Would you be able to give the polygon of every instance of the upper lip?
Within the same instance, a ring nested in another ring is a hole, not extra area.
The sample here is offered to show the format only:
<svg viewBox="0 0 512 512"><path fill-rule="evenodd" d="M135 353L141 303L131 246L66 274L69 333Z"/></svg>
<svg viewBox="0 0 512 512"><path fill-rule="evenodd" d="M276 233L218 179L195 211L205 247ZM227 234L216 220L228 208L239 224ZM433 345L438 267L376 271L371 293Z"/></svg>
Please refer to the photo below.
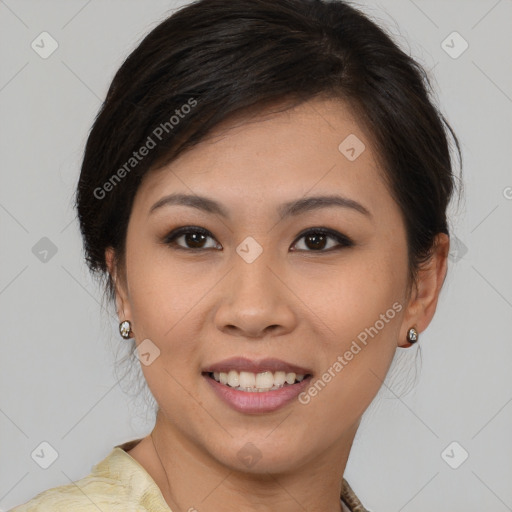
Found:
<svg viewBox="0 0 512 512"><path fill-rule="evenodd" d="M312 371L308 369L295 364L289 363L285 361L274 358L269 358L257 360L250 359L240 356L223 360L209 365L203 369L203 373L219 372L223 372L227 373L231 370L242 371L257 373L261 373L267 371L274 372L279 371L283 371L287 373L295 373L301 375L311 375Z"/></svg>

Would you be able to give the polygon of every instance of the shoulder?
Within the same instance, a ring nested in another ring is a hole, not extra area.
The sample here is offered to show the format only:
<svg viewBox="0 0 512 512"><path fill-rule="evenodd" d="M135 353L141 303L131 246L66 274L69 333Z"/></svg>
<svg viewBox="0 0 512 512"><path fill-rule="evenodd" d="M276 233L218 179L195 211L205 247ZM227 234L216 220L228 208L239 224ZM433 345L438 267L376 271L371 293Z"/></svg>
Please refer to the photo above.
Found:
<svg viewBox="0 0 512 512"><path fill-rule="evenodd" d="M139 496L133 493L141 479L140 473L127 455L119 449L115 449L102 461L94 466L91 473L81 479L68 484L50 488L38 494L25 503L13 508L8 512L99 512L139 512L140 509L137 504Z"/></svg>
<svg viewBox="0 0 512 512"><path fill-rule="evenodd" d="M103 512L126 511L127 499L125 487L118 481L95 477L91 475L73 483L48 489L38 494L27 502L14 508L9 512L95 512L99 510Z"/></svg>

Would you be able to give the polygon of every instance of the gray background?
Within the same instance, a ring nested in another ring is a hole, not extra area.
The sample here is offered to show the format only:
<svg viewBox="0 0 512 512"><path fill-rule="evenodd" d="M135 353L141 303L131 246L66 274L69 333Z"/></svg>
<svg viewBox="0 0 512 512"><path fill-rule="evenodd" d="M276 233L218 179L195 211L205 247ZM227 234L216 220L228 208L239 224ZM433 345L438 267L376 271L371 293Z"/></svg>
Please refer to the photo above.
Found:
<svg viewBox="0 0 512 512"><path fill-rule="evenodd" d="M138 367L121 380L118 361L127 351L117 334L117 319L104 308L99 287L92 281L82 260L81 241L71 204L86 136L116 69L144 35L181 3L169 1L52 1L0 0L1 68L0 76L1 152L0 224L1 228L0 301L1 329L0 384L0 508L4 511L51 487L83 478L117 444L149 433L154 418L143 400L135 399ZM383 0L358 4L395 34L396 41L432 72L440 103L461 141L464 153L465 202L452 210L452 230L457 239L436 317L415 348L397 350L397 361L376 400L366 414L355 441L345 476L367 507L377 512L478 511L504 512L512 509L512 379L510 375L512 298L512 175L510 171L512 133L511 0ZM42 469L30 455L44 440L56 450L59 456L48 469ZM60 46L45 60L30 45L46 30ZM441 44L455 30L469 43L469 48L455 59L464 42L452 38ZM463 449L470 455L461 465Z"/></svg>

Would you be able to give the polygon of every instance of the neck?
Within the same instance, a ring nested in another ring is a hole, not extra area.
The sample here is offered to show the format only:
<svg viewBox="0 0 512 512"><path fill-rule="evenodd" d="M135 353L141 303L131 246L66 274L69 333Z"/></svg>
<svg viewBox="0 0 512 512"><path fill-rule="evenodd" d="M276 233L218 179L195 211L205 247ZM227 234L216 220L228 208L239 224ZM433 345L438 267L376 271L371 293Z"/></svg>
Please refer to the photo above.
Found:
<svg viewBox="0 0 512 512"><path fill-rule="evenodd" d="M258 472L244 471L232 466L225 465L177 430L159 412L154 430L130 454L137 458L156 482L172 511L209 512L221 509L225 511L266 512L278 509L282 512L296 512L299 507L309 511L336 512L341 511L340 496L343 476L353 440L357 429L357 424L334 446L286 471L274 471L269 467Z"/></svg>

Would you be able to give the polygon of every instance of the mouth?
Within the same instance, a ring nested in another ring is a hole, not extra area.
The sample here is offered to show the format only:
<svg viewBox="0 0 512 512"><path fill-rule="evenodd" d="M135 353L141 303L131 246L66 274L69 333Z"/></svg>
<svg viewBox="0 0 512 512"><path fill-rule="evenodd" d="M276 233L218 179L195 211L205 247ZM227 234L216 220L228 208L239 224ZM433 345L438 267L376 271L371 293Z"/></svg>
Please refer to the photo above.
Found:
<svg viewBox="0 0 512 512"><path fill-rule="evenodd" d="M260 372L256 373L231 370L228 372L218 372L203 372L203 377L210 388L219 399L236 411L246 414L262 414L274 412L292 402L311 384L311 374L296 374L292 372ZM225 384L221 383L221 378L227 380ZM272 377L272 385L270 380Z"/></svg>
<svg viewBox="0 0 512 512"><path fill-rule="evenodd" d="M258 393L278 390L285 387L300 383L305 379L311 377L310 373L302 374L298 374L294 372L276 371L277 372L266 371L257 373L245 371L230 370L229 372L203 372L203 374L216 382L238 391L253 393Z"/></svg>
<svg viewBox="0 0 512 512"><path fill-rule="evenodd" d="M274 412L292 402L310 385L313 374L312 370L277 359L252 360L242 357L235 357L203 368L202 375L209 387L220 400L235 410L245 414L258 414Z"/></svg>

